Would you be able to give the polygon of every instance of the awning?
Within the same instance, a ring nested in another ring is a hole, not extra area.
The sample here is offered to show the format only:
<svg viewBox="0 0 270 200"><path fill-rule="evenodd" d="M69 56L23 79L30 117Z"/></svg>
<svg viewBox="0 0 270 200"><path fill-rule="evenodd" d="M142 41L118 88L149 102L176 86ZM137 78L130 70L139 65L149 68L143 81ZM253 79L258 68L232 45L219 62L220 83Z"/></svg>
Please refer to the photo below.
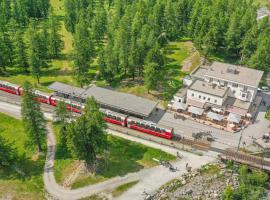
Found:
<svg viewBox="0 0 270 200"><path fill-rule="evenodd" d="M204 109L199 108L191 106L188 108L188 112L189 112L196 115L202 115L204 111Z"/></svg>
<svg viewBox="0 0 270 200"><path fill-rule="evenodd" d="M181 110L186 110L187 108L187 104L182 103L178 102L174 102L172 106L172 109L176 110L180 109Z"/></svg>
<svg viewBox="0 0 270 200"><path fill-rule="evenodd" d="M207 117L212 119L215 120L219 121L223 120L224 117L223 116L213 112L208 112Z"/></svg>
<svg viewBox="0 0 270 200"><path fill-rule="evenodd" d="M227 120L230 122L237 123L239 123L241 119L241 116L233 113L230 113Z"/></svg>
<svg viewBox="0 0 270 200"><path fill-rule="evenodd" d="M235 107L228 107L227 110L227 112L233 113L241 116L245 116L247 113L249 111L241 108Z"/></svg>
<svg viewBox="0 0 270 200"><path fill-rule="evenodd" d="M199 108L203 108L205 104L206 103L198 101L191 99L187 99L187 104L191 106L194 106Z"/></svg>

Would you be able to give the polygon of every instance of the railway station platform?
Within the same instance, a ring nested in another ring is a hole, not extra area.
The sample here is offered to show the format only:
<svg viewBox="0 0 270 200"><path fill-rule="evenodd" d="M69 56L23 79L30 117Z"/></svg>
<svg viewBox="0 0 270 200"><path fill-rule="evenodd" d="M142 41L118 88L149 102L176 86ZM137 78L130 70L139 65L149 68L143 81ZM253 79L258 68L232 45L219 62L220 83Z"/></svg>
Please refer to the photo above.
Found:
<svg viewBox="0 0 270 200"><path fill-rule="evenodd" d="M156 108L158 102L147 99L130 94L125 93L116 91L111 89L94 86L90 86L89 88L85 89L80 88L72 86L62 83L58 82L54 82L54 83L47 87L54 91L56 96L60 96L66 98L71 98L80 101L84 102L88 97L94 97L99 104L102 108L106 108L114 111L141 118L146 119L151 115Z"/></svg>

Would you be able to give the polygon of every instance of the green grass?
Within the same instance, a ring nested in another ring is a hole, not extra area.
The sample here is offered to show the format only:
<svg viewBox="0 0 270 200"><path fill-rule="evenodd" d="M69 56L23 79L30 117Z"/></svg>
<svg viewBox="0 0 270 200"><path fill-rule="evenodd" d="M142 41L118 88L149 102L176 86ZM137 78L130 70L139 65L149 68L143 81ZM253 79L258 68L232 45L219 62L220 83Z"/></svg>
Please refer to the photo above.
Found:
<svg viewBox="0 0 270 200"><path fill-rule="evenodd" d="M112 196L115 197L119 196L126 191L138 183L138 181L133 181L119 186L113 191L112 192Z"/></svg>
<svg viewBox="0 0 270 200"><path fill-rule="evenodd" d="M209 164L204 166L200 169L200 170L202 174L207 175L211 174L210 175L216 174L220 172L220 167L218 165L214 164Z"/></svg>
<svg viewBox="0 0 270 200"><path fill-rule="evenodd" d="M270 109L269 107L266 113L265 118L270 121Z"/></svg>
<svg viewBox="0 0 270 200"><path fill-rule="evenodd" d="M35 157L35 152L34 148L27 148L24 144L28 141L25 133L23 127L22 121L13 118L6 115L0 113L0 134L9 141L13 143L14 147L17 148L19 159L18 164L17 163L19 170L26 174L24 176L20 175L12 170L8 170L0 169L0 198L6 199L10 195L14 199L26 200L45 199L44 195L43 186L43 181L42 177L45 158L45 155L41 156L38 160Z"/></svg>
<svg viewBox="0 0 270 200"><path fill-rule="evenodd" d="M80 177L73 183L72 188L77 188L96 183L103 181L116 176L123 176L129 173L138 171L144 168L147 168L155 166L159 164L152 160L154 158L166 160L173 160L177 158L172 155L166 153L160 150L152 148L133 142L120 138L114 136L108 135L108 146L110 153L108 160L104 161L101 157L97 169L98 167L98 172L94 175L84 175ZM61 151L57 151L56 157L55 168L55 174L57 181L61 183L72 171L72 164L74 167L75 160ZM54 123L54 129L58 139L59 137L59 126Z"/></svg>

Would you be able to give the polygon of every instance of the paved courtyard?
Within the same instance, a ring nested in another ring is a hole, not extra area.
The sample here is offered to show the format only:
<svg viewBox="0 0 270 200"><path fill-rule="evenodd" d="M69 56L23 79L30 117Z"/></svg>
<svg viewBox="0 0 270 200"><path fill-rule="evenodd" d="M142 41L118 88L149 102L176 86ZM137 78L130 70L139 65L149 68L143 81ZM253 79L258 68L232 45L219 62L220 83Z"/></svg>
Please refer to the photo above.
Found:
<svg viewBox="0 0 270 200"><path fill-rule="evenodd" d="M192 137L192 133L195 133L201 131L211 131L216 141L211 144L215 147L221 148L223 149L237 147L241 133L242 132L232 133L217 129L213 127L202 124L188 119L184 120L178 119L174 119L174 115L172 113L166 112L160 120L158 124L169 126L174 128L175 133L185 137ZM244 141L247 146L253 143L252 137L257 139L262 137L262 135L270 131L269 124L270 126L270 121L267 121L264 117L268 106L260 106L259 111L255 120L254 124L250 125L245 129L243 130L242 134L241 147ZM261 94L263 98L266 103L266 105L270 105L270 92L266 93Z"/></svg>

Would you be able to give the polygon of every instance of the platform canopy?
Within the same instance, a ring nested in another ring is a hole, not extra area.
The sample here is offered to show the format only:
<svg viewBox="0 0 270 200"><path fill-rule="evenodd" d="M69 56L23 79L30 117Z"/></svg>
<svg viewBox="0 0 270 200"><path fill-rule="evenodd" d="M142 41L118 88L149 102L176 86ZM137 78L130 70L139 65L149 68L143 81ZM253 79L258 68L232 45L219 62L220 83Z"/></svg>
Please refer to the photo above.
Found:
<svg viewBox="0 0 270 200"><path fill-rule="evenodd" d="M207 113L207 117L213 120L220 121L224 119L225 118L221 115L210 111L210 112Z"/></svg>
<svg viewBox="0 0 270 200"><path fill-rule="evenodd" d="M230 113L227 120L230 122L237 123L238 124L240 122L241 118L241 116L234 113Z"/></svg>
<svg viewBox="0 0 270 200"><path fill-rule="evenodd" d="M189 112L196 115L202 115L204 111L204 109L199 108L191 106L188 108L188 112Z"/></svg>

